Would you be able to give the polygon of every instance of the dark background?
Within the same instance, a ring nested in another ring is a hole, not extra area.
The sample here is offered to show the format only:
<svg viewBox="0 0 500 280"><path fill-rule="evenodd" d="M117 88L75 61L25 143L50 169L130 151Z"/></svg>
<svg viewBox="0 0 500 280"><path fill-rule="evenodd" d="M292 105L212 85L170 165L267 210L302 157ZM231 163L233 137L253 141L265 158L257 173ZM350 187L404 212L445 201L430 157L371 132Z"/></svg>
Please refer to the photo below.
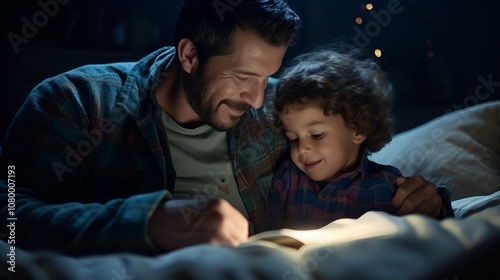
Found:
<svg viewBox="0 0 500 280"><path fill-rule="evenodd" d="M336 0L289 0L290 4L302 18L303 26L296 44L289 48L285 60L318 45L338 40L364 48L371 54L376 47L382 51L382 57L377 59L387 73L395 89L395 111L398 131L402 131L447 112L489 101L500 99L500 31L499 1L490 0L464 1L386 0L382 1ZM15 1L2 1L0 8L1 21L0 70L2 89L0 96L0 141L3 140L7 126L31 89L44 79L75 67L85 64L136 60L159 47L171 44L171 36L177 12L181 4L181 0L145 0L141 1L115 0L48 0L34 1L19 0ZM374 7L371 12L364 8L366 3L372 3ZM51 3L49 12L40 3ZM392 6L396 6L398 13L389 14ZM359 25L355 22L356 17L362 17L363 23ZM31 23L36 28L27 30L27 22ZM490 85L484 86L489 79Z"/></svg>

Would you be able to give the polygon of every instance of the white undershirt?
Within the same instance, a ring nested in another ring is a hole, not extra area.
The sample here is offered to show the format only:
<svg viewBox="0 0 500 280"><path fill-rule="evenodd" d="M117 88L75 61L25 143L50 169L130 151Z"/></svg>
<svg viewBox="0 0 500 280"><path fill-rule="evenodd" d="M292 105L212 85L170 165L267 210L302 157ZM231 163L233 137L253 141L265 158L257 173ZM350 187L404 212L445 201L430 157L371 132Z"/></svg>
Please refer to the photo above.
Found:
<svg viewBox="0 0 500 280"><path fill-rule="evenodd" d="M173 165L177 175L173 196L178 199L183 199L187 198L203 200L218 197L226 199L231 205L237 209L249 220L249 217L240 195L235 178L229 156L227 141L227 133L217 131L208 125L203 125L194 129L187 129L180 126L165 113L163 113L162 118L167 133ZM250 223L250 233L254 232L252 224Z"/></svg>

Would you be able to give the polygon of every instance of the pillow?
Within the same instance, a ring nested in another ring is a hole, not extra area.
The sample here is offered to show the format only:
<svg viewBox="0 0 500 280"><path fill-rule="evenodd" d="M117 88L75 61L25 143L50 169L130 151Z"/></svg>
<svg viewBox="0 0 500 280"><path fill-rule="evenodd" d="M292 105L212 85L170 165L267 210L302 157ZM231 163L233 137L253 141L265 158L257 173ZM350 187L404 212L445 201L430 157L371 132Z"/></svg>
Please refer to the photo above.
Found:
<svg viewBox="0 0 500 280"><path fill-rule="evenodd" d="M407 131L394 135L393 140L380 151L371 155L370 159L379 163L392 165L400 169L404 175L420 175L430 182L437 184L446 184L451 188L453 195L452 200L479 195L487 195L500 190L500 101L492 101L451 112Z"/></svg>

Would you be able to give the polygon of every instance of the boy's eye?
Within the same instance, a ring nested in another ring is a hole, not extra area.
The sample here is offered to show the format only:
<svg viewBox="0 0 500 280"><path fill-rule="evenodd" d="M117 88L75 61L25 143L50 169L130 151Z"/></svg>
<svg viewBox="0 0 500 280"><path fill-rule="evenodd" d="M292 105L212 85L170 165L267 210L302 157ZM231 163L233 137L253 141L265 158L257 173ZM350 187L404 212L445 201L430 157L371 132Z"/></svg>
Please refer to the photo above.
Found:
<svg viewBox="0 0 500 280"><path fill-rule="evenodd" d="M293 138L295 139L289 139L289 140L291 144L295 144L298 143L298 138Z"/></svg>
<svg viewBox="0 0 500 280"><path fill-rule="evenodd" d="M318 133L320 134L311 134L311 138L315 140L317 140L321 139L324 135L323 133Z"/></svg>

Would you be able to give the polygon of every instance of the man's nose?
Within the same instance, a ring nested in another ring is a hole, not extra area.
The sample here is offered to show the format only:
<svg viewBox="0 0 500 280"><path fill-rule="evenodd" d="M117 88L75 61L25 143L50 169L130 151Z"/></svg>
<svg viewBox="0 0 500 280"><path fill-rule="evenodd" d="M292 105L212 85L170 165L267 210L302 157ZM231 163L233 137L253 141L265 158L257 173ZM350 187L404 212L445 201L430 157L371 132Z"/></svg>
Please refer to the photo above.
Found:
<svg viewBox="0 0 500 280"><path fill-rule="evenodd" d="M248 90L242 93L241 98L252 107L256 109L260 108L263 104L265 90L267 86L267 78L263 79L258 82L251 85L248 89Z"/></svg>

